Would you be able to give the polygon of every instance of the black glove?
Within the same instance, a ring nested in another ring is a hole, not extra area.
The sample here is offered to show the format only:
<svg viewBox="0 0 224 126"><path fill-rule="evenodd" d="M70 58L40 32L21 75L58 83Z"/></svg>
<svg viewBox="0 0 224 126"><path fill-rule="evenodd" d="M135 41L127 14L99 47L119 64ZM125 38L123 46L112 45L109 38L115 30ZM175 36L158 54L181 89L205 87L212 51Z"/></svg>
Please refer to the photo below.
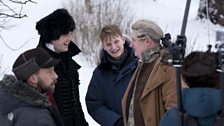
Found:
<svg viewBox="0 0 224 126"><path fill-rule="evenodd" d="M115 123L114 126L124 126L123 118L119 118Z"/></svg>

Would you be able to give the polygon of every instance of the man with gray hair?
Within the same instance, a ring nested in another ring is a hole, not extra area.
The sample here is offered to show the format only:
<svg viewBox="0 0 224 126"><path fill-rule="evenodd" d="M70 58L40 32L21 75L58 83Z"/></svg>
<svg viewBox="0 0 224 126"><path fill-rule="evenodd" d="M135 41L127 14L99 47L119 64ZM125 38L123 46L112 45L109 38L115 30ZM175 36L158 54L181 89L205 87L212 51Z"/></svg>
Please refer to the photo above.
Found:
<svg viewBox="0 0 224 126"><path fill-rule="evenodd" d="M162 39L164 35L162 29L154 22L150 20L146 19L142 19L135 22L132 26L132 31L131 33L132 41L130 46L134 49L136 55L139 59L139 63L135 72L130 81L122 101L122 108L125 126L158 126L160 120L164 113L172 107L176 105L176 97L175 68L168 66L164 59L170 56L165 49L164 50L160 44L161 37Z"/></svg>

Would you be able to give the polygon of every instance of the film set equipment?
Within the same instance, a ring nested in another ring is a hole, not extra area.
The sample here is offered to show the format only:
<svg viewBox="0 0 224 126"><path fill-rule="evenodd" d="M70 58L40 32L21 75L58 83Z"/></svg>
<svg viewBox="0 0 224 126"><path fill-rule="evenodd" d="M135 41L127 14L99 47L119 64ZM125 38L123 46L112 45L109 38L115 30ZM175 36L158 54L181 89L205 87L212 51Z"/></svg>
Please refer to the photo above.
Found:
<svg viewBox="0 0 224 126"><path fill-rule="evenodd" d="M224 124L224 98L223 100L224 96L224 32L222 31L217 31L216 34L216 39L217 45L216 43L215 47L217 50L217 54L218 66L218 70L220 73L220 77L221 97L220 96L221 100L221 112L218 114L216 119L217 119L214 126L223 126Z"/></svg>
<svg viewBox="0 0 224 126"><path fill-rule="evenodd" d="M186 3L184 15L183 21L182 23L181 34L177 36L175 43L173 43L169 40L171 40L171 37L169 33L165 35L166 36L162 39L162 43L164 47L167 47L172 56L171 63L176 69L176 81L177 101L178 119L178 125L180 126L184 126L184 119L183 114L184 114L182 106L182 94L181 89L182 91L181 80L181 70L180 72L181 65L183 61L185 54L186 43L187 39L186 40L185 32L187 24L187 22L189 11L191 0L187 0Z"/></svg>

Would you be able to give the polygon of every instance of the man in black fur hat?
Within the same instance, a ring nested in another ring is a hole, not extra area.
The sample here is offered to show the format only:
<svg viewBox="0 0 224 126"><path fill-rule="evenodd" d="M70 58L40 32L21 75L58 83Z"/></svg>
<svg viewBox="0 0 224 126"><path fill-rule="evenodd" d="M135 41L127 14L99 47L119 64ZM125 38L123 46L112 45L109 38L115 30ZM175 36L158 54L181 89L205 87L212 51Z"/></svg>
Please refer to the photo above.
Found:
<svg viewBox="0 0 224 126"><path fill-rule="evenodd" d="M19 56L16 60L13 65L13 72L16 76L10 75L5 75L3 79L0 82L0 125L3 126L63 126L63 122L58 111L53 107L51 105L45 93L49 90L53 90L58 77L54 70L54 66L56 66L59 62L59 60L53 59L47 51L42 48L38 47L33 49L28 50L21 54Z"/></svg>
<svg viewBox="0 0 224 126"><path fill-rule="evenodd" d="M78 70L81 66L74 61L72 57L78 54L80 50L72 41L72 33L75 28L75 23L72 17L66 9L57 9L52 13L38 21L36 25L37 30L40 35L39 45L37 46L42 47L48 51L54 58L60 59L60 63L54 69L58 75L58 81L55 87L55 90L53 95L56 102L57 107L58 107L63 119L65 126L89 126L85 119L81 104L80 102L79 89L78 87L80 83L79 80L79 75Z"/></svg>

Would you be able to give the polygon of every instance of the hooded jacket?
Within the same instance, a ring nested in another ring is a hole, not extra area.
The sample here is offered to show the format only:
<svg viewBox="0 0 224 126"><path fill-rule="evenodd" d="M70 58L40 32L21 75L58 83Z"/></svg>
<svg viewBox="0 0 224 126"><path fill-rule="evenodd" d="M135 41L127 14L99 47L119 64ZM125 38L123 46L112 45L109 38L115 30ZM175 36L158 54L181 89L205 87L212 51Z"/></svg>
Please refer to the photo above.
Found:
<svg viewBox="0 0 224 126"><path fill-rule="evenodd" d="M9 75L5 75L2 81L0 81L0 119L1 125L6 126L46 126L44 125L51 126L63 126L63 124L59 114L56 109L52 108L48 100L47 96L39 92L39 91L25 83L21 81L16 80L15 76Z"/></svg>
<svg viewBox="0 0 224 126"><path fill-rule="evenodd" d="M57 82L55 85L54 97L60 113L66 126L88 126L88 124L85 119L80 100L79 91L79 87L78 87L80 83L78 70L82 67L71 58L76 55L82 51L72 42L70 42L67 52L56 53L51 50L47 48L44 42L40 41L38 45L38 47L42 47L46 49L53 57L58 59L61 60L60 62L54 69L58 76Z"/></svg>
<svg viewBox="0 0 224 126"><path fill-rule="evenodd" d="M198 125L199 126L212 126L214 123L216 118L216 114L220 111L221 111L221 107L220 90L212 88L185 88L187 89L183 89L182 93L183 109L186 113L195 118ZM161 120L160 125L161 126L178 126L178 122L177 109L175 108L173 108L167 112Z"/></svg>
<svg viewBox="0 0 224 126"><path fill-rule="evenodd" d="M122 98L127 87L128 83L132 76L134 72L137 65L137 59L134 55L134 54L133 50L129 47L129 43L126 41L124 45L127 51L128 56L124 61L123 59L122 65L119 67L112 63L107 59L106 55L108 55L106 51L102 50L101 57L101 62L96 68L93 72L93 74L87 91L86 98L86 103L88 112L96 122L103 126L114 126L115 122L120 118L122 118L122 109L121 104Z"/></svg>

